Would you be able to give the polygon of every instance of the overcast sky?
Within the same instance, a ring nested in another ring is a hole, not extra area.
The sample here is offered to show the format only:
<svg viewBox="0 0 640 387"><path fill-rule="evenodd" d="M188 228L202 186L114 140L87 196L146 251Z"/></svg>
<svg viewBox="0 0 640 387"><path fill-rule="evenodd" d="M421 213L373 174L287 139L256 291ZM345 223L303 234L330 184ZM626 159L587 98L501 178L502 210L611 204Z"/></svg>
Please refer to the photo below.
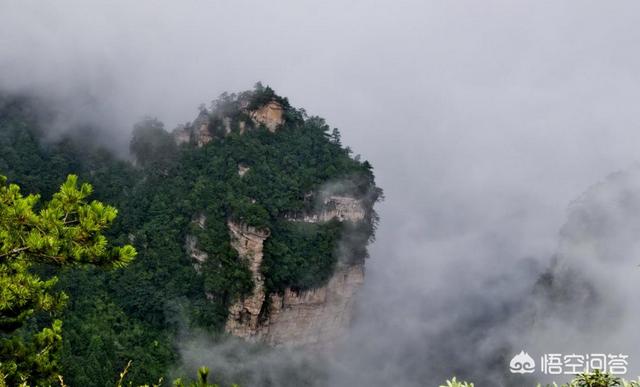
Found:
<svg viewBox="0 0 640 387"><path fill-rule="evenodd" d="M466 302L450 295L452 278L459 284L479 284L497 272L515 273L520 259L530 257L543 268L557 248L557 233L565 219L567 205L595 182L640 160L640 76L640 2L634 1L372 1L104 1L0 1L0 87L15 90L39 90L71 101L82 120L98 118L113 134L116 144L126 144L132 123L145 115L157 116L170 128L194 118L197 106L226 91L242 91L260 80L311 114L322 116L342 131L344 143L373 163L379 185L385 190L387 200L378 207L382 220L369 262L362 306L379 305L393 315L375 329L400 331L406 342L425 337L424 347L429 347L428 337L460 316L456 308L436 317L429 315L433 295L464 307ZM482 287L488 298L501 298L513 281L504 288ZM88 109L86 96L95 100Z"/></svg>

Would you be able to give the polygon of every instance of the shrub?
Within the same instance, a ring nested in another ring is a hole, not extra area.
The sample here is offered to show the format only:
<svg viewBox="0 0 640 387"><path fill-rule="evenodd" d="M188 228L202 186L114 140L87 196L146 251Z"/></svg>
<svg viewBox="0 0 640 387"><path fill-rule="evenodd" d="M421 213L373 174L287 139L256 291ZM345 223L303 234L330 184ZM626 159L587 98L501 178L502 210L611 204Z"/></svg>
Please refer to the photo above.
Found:
<svg viewBox="0 0 640 387"><path fill-rule="evenodd" d="M577 376L570 382L560 385L555 382L546 385L538 384L537 387L619 387L640 387L640 378L635 381L629 381L621 379L607 373L603 373L599 370L596 370L592 373L584 373ZM457 381L455 377L452 379L446 381L446 384L438 387L474 387L474 384L466 381Z"/></svg>
<svg viewBox="0 0 640 387"><path fill-rule="evenodd" d="M474 385L475 384L464 381L457 381L455 376L453 379L449 380L446 381L446 385L442 385L439 387L474 387Z"/></svg>

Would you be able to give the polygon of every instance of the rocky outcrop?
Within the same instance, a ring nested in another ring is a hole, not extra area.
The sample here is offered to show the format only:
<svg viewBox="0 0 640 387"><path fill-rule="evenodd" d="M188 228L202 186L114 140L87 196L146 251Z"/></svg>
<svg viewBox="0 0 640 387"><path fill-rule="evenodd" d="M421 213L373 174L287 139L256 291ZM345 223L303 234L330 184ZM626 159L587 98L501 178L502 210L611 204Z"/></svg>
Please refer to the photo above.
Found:
<svg viewBox="0 0 640 387"><path fill-rule="evenodd" d="M324 348L330 348L345 332L351 320L355 295L360 288L364 281L364 264L351 265L339 267L326 285L317 289L298 291L287 289L283 295L275 294L270 295L270 301L268 319L261 325L259 334L264 342L276 346L310 346Z"/></svg>
<svg viewBox="0 0 640 387"><path fill-rule="evenodd" d="M210 129L211 120L208 111L202 108L197 118L190 124L180 126L173 130L172 134L177 145L186 144L194 144L199 147L201 147L214 139Z"/></svg>
<svg viewBox="0 0 640 387"><path fill-rule="evenodd" d="M318 210L311 213L306 213L291 215L287 217L289 220L313 223L326 222L335 219L342 221L347 221L356 222L364 220L366 215L366 211L362 200L347 196L341 196L333 195L324 198Z"/></svg>
<svg viewBox="0 0 640 387"><path fill-rule="evenodd" d="M360 262L349 264L339 264L333 275L325 286L314 289L299 291L289 288L282 294L265 294L264 281L260 268L262 262L264 241L268 238L268 232L230 222L228 226L232 237L232 246L237 250L240 257L248 260L255 286L252 294L233 304L230 309L226 327L227 333L253 341L257 341L276 346L312 346L318 348L328 348L339 339L347 328L352 316L354 297L364 281L364 264ZM340 196L333 196L326 199L322 208L318 213L292 219L296 221L323 222L333 219L355 221L362 221L365 217L365 210L361 201L350 197Z"/></svg>
<svg viewBox="0 0 640 387"><path fill-rule="evenodd" d="M184 125L181 125L172 132L175 141L177 145L186 144L190 143L191 141L191 131L189 127Z"/></svg>
<svg viewBox="0 0 640 387"><path fill-rule="evenodd" d="M194 261L194 268L198 271L200 270L201 266L208 258L208 254L202 250L197 247L198 242L197 237L191 235L187 235L185 239L185 248L188 254ZM206 217L204 214L200 214L192 220L192 223L196 225L201 229L205 229Z"/></svg>
<svg viewBox="0 0 640 387"><path fill-rule="evenodd" d="M178 127L173 132L174 139L177 145L186 144L192 144L201 147L210 142L216 137L226 136L232 132L234 124L232 118L219 111L210 111L203 107L198 116L192 123ZM239 111L244 118L236 121L238 131L242 134L253 124L254 127L264 125L270 132L275 132L279 126L284 123L284 107L278 102L273 100L256 109L248 111L249 101L241 101Z"/></svg>
<svg viewBox="0 0 640 387"><path fill-rule="evenodd" d="M193 136L196 144L199 148L210 142L213 138L213 137L209 129L210 122L210 118L207 112L202 110L192 125L193 127Z"/></svg>
<svg viewBox="0 0 640 387"><path fill-rule="evenodd" d="M197 247L197 238L191 235L187 235L185 244L187 252L191 258L195 260L197 263L201 264L205 262L208 257L208 254Z"/></svg>
<svg viewBox="0 0 640 387"><path fill-rule="evenodd" d="M283 124L284 120L284 110L283 106L279 103L275 101L271 101L256 110L250 112L250 116L255 124L264 124L270 132L275 132L278 127Z"/></svg>
<svg viewBox="0 0 640 387"><path fill-rule="evenodd" d="M230 221L227 224L231 237L231 245L237 251L240 258L248 261L254 284L254 288L252 294L241 299L232 304L229 310L229 315L225 327L227 332L236 336L244 338L252 338L258 334L260 326L259 322L260 312L265 301L264 278L261 272L261 267L263 256L263 248L264 242L270 234L268 230L263 230Z"/></svg>
<svg viewBox="0 0 640 387"><path fill-rule="evenodd" d="M240 177L243 177L250 169L250 167L245 164L241 163L239 164L238 165L238 173Z"/></svg>

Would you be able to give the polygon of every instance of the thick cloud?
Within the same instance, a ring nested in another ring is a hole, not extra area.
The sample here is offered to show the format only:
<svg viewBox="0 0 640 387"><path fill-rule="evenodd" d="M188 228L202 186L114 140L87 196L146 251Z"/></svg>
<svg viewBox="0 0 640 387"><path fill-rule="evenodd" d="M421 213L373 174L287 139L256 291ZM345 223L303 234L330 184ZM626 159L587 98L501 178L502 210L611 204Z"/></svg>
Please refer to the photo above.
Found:
<svg viewBox="0 0 640 387"><path fill-rule="evenodd" d="M51 96L68 102L76 120L100 121L117 147L126 144L129 129L134 120L150 113L171 126L192 119L198 105L225 91L244 90L259 80L342 130L343 142L371 161L388 199L379 207L382 220L368 266L366 283L351 341L334 382L356 385L411 385L437 384L440 378L454 373L477 374L471 365L478 359L491 362L496 349L532 333L514 331L518 321L504 321L511 313L555 253L567 205L595 182L638 161L640 80L639 2L563 1L329 1L233 1L40 2L15 0L0 3L0 84L4 89L45 91ZM500 372L507 366L497 359L494 368ZM630 262L621 261L633 276ZM640 352L634 370L640 372ZM637 336L627 338L637 345Z"/></svg>

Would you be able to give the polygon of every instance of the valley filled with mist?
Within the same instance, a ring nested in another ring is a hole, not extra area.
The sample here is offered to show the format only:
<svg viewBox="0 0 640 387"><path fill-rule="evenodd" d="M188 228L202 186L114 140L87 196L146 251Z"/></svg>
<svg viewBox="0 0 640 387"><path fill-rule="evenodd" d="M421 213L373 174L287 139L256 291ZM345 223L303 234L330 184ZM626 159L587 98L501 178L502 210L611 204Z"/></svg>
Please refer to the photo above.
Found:
<svg viewBox="0 0 640 387"><path fill-rule="evenodd" d="M579 385L598 368L614 379L637 380L640 375L637 299L640 258L640 53L639 4L631 1L505 2L370 1L338 2L84 2L67 0L55 3L0 2L0 176L5 176L0 193L0 386L206 385L202 379L220 386L442 386L465 386L518 387L575 380L570 386L614 386L615 380ZM568 359L583 361L571 369Z"/></svg>

